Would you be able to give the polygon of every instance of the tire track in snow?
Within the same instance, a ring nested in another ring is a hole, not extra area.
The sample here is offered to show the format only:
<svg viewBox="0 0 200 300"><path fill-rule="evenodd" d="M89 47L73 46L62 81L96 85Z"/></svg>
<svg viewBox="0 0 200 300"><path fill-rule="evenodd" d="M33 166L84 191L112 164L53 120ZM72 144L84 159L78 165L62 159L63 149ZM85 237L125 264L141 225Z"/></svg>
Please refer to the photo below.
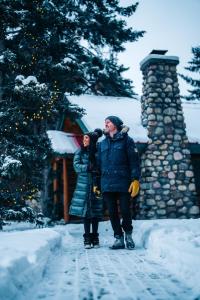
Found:
<svg viewBox="0 0 200 300"><path fill-rule="evenodd" d="M130 283L130 278L135 279L133 280L131 280L131 284L133 284L134 288L134 294L135 292L138 298L139 296L139 299L148 300L155 300L155 298L153 294L149 291L145 285L142 280L142 278L138 278L135 273L135 265L132 263L127 264L127 260L126 259L123 263L121 256L116 256L118 255L114 253L113 256L116 259L117 263L121 265L121 269L122 269L126 270L128 275L131 277L127 279ZM126 256L124 255L125 258L129 256L129 253L127 253ZM135 282L133 281L135 280Z"/></svg>
<svg viewBox="0 0 200 300"><path fill-rule="evenodd" d="M79 262L78 251L76 254L76 264L75 275L74 273L75 277L74 292L74 300L79 300L79 295L80 291L79 284L79 276L80 278L79 270L80 272L79 266Z"/></svg>
<svg viewBox="0 0 200 300"><path fill-rule="evenodd" d="M112 287L112 283L108 277L107 273L105 272L105 268L104 268L102 263L99 257L96 248L94 251L95 257L98 264L104 277L104 280L106 284L107 288L110 293L109 294L109 299L111 300L111 299L115 300L117 299L117 295L113 288Z"/></svg>
<svg viewBox="0 0 200 300"><path fill-rule="evenodd" d="M92 299L96 300L98 299L98 295L97 290L94 283L94 273L92 272L91 263L89 261L88 255L88 251L90 251L93 249L87 250L86 248L85 252L86 262L89 273L89 275L92 291Z"/></svg>
<svg viewBox="0 0 200 300"><path fill-rule="evenodd" d="M167 291L168 297L175 297L178 299L184 300L188 300L187 289L188 288L183 285L177 280L173 279L171 279L172 275L165 269L160 265L154 263L155 269L152 267L151 262L148 261L140 256L136 253L135 255L139 263L142 263L146 271L145 274L149 274L146 276L149 277L150 282L152 282L152 275L153 273L153 277L157 280L154 280L154 287L155 285L166 294L166 290ZM158 276L156 271L155 273L155 270L159 270L159 274ZM130 262L130 257L128 257L128 258ZM171 281L175 280L175 282ZM165 274L165 276L162 275ZM168 298L163 298L166 299Z"/></svg>
<svg viewBox="0 0 200 300"><path fill-rule="evenodd" d="M72 241L68 239L68 235L62 237L62 247L59 251L49 263L43 276L43 281L38 285L36 293L32 292L31 297L27 296L18 300L23 300L27 299L32 300L44 299L51 300L98 300L96 299L106 300L180 300L193 299L189 289L161 265L153 261L150 261L145 250L137 249L133 251L127 250L112 250L108 249L109 233L102 237L102 246L98 249L94 249L84 250L81 236L82 232L77 232L76 227L73 234L73 228L71 228Z"/></svg>
<svg viewBox="0 0 200 300"><path fill-rule="evenodd" d="M126 298L123 299L132 299L130 300L138 299L134 297L134 292L129 286L126 282L124 278L121 273L114 264L110 256L110 254L109 256L104 248L103 250L104 254L104 258L106 258L107 264L107 266L112 268L113 269L115 274L119 279L124 289L123 291L125 292ZM113 251L109 249L108 251ZM120 288L120 286L117 287ZM121 250L116 250L119 251Z"/></svg>

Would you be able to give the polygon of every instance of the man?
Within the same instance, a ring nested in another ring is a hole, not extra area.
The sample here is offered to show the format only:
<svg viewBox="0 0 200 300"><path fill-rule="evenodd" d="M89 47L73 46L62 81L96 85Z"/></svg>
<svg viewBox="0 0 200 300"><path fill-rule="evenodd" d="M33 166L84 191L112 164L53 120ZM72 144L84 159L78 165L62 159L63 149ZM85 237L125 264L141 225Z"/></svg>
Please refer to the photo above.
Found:
<svg viewBox="0 0 200 300"><path fill-rule="evenodd" d="M122 120L115 116L110 116L105 119L105 139L99 144L98 151L98 162L101 175L101 189L104 199L107 204L111 223L114 233L115 241L111 248L112 249L125 249L124 236L123 230L125 233L125 237L126 247L129 249L134 249L135 245L132 236L132 219L130 207L130 196L135 197L139 191L139 180L140 176L139 157L133 139L127 135L128 128L124 126ZM122 217L122 225L120 221L117 202L119 198L120 209Z"/></svg>

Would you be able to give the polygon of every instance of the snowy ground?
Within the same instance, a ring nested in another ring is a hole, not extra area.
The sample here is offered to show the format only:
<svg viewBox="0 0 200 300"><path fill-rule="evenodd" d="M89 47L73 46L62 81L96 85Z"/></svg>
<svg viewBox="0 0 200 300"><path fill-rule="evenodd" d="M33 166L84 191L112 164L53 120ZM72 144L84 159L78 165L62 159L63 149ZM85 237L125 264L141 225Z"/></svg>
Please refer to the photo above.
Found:
<svg viewBox="0 0 200 300"><path fill-rule="evenodd" d="M134 239L136 243L135 251L123 250L114 251L107 249L113 241L112 233L109 222L100 222L100 232L101 248L84 250L82 243L82 225L71 224L64 226L57 226L53 228L33 229L25 230L25 226L21 226L20 230L0 232L0 300L14 300L28 300L45 299L49 300L76 299L114 299L169 300L174 299L189 300L200 299L200 219L197 220L170 220L136 221L134 228Z"/></svg>

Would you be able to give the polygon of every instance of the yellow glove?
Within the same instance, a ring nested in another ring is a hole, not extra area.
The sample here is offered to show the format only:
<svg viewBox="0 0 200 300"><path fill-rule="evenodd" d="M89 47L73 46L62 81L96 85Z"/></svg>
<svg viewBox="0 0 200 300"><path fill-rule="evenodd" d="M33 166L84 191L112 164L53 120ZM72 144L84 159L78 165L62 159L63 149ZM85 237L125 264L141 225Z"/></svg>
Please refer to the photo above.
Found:
<svg viewBox="0 0 200 300"><path fill-rule="evenodd" d="M93 193L98 196L101 194L101 193L97 186L94 186L93 189Z"/></svg>
<svg viewBox="0 0 200 300"><path fill-rule="evenodd" d="M128 192L131 193L131 197L133 198L137 196L139 192L140 186L139 182L138 180L134 180L130 185Z"/></svg>

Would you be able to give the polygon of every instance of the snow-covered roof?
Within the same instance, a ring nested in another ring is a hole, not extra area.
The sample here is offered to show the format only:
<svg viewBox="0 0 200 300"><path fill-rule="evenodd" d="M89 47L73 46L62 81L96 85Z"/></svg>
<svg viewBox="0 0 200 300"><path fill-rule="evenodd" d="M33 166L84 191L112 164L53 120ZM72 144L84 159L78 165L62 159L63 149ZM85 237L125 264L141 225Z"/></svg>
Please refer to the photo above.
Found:
<svg viewBox="0 0 200 300"><path fill-rule="evenodd" d="M135 142L145 142L148 140L147 135L147 130L142 126L141 121L141 105L140 101L135 99L123 97L112 97L102 96L84 95L79 96L67 96L67 99L72 103L84 108L86 113L81 119L84 124L89 131L98 128L104 128L104 122L106 117L111 115L115 115L119 117L123 120L124 124L130 128L129 135L134 138Z"/></svg>
<svg viewBox="0 0 200 300"><path fill-rule="evenodd" d="M148 142L147 131L142 125L141 122L141 104L139 100L130 98L122 97L92 96L94 95L82 95L80 96L67 96L68 100L73 104L76 104L81 107L84 108L86 113L81 119L87 130L93 130L98 127L103 128L105 118L110 115L116 115L123 120L125 125L129 126L130 130L129 135L134 138L135 142ZM197 102L189 102L183 101L183 110L185 119L187 135L191 143L200 143L200 131L198 125L199 120L200 116L200 103L196 101Z"/></svg>
<svg viewBox="0 0 200 300"><path fill-rule="evenodd" d="M183 101L182 105L184 114L187 135L190 143L198 143L200 144L200 103L199 101L188 102L190 101Z"/></svg>
<svg viewBox="0 0 200 300"><path fill-rule="evenodd" d="M78 141L77 140L74 134L62 132L63 131L52 130L48 130L47 133L49 138L51 142L52 148L55 153L64 154L73 154L79 147Z"/></svg>

